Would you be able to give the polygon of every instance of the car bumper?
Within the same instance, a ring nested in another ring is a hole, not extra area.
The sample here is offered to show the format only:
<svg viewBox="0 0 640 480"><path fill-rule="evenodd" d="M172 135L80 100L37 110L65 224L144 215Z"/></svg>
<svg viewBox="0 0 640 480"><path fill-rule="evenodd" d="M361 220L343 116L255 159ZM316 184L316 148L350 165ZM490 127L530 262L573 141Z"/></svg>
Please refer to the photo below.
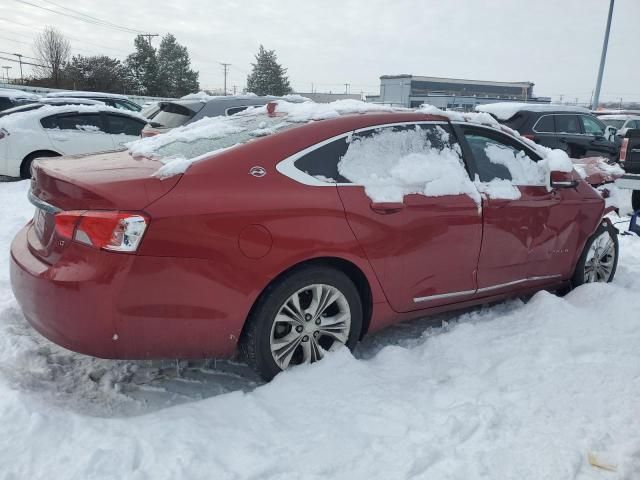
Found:
<svg viewBox="0 0 640 480"><path fill-rule="evenodd" d="M101 251L71 242L54 265L46 264L31 252L27 239L28 225L17 234L12 244L10 273L13 292L28 322L40 333L53 342L73 351L102 358L127 359L228 357L234 354L242 326L250 305L238 304L234 294L220 290L220 285L211 279L211 265L205 260L139 256Z"/></svg>

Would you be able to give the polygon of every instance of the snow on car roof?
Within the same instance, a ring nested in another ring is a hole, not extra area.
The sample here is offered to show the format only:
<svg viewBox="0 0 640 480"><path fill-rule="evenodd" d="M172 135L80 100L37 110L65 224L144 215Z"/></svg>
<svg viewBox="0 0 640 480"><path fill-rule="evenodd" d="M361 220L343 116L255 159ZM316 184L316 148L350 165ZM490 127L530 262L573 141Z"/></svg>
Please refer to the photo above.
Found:
<svg viewBox="0 0 640 480"><path fill-rule="evenodd" d="M15 99L32 99L36 100L40 98L39 95L24 91L16 89L10 89L0 88L0 97Z"/></svg>
<svg viewBox="0 0 640 480"><path fill-rule="evenodd" d="M137 118L145 122L148 120L136 112L131 111L127 111L104 105L46 105L37 109L20 112L16 112L10 115L0 118L0 126L10 131L12 128L19 127L23 128L28 127L29 123L35 120L39 120L44 117L51 115L63 113L72 113L76 112L81 113L111 112Z"/></svg>
<svg viewBox="0 0 640 480"><path fill-rule="evenodd" d="M87 97L97 97L119 99L126 100L129 98L124 95L109 93L98 92L78 91L61 91L59 92L51 92L46 95L48 97Z"/></svg>
<svg viewBox="0 0 640 480"><path fill-rule="evenodd" d="M512 102L505 102L501 103L495 103L479 105L475 107L476 111L488 113L503 121L508 120L520 111L541 112L569 111L583 113L590 113L590 110L577 106L554 104L541 104Z"/></svg>

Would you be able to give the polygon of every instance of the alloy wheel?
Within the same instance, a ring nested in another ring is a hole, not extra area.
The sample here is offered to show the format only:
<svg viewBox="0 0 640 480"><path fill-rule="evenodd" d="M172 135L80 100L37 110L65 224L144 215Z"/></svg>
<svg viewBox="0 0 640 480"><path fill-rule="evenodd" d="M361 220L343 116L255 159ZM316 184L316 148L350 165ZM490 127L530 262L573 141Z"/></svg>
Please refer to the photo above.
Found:
<svg viewBox="0 0 640 480"><path fill-rule="evenodd" d="M283 371L292 365L315 362L321 359L326 351L331 351L348 342L351 325L351 313L347 299L341 291L331 285L321 284L313 284L300 289L288 298L280 308L271 327L270 342L271 355L276 363Z"/></svg>
<svg viewBox="0 0 640 480"><path fill-rule="evenodd" d="M605 231L595 238L590 246L586 257L584 269L584 279L585 283L602 282L608 282L611 276L615 263L615 246L613 241L609 232Z"/></svg>

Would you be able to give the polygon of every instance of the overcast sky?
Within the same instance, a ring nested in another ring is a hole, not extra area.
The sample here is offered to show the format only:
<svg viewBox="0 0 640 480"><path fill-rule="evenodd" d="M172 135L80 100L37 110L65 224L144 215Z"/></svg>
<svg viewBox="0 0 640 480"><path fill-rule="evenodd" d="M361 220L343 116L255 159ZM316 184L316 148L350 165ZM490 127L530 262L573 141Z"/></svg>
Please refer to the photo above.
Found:
<svg viewBox="0 0 640 480"><path fill-rule="evenodd" d="M189 50L194 68L200 72L200 85L204 88L221 88L223 81L221 62L231 63L228 84L242 89L259 44L276 51L280 62L285 66L294 90L310 92L312 82L317 91L344 92L347 82L352 92L378 93L380 75L407 73L419 75L502 81L533 81L535 95L588 101L595 85L609 2L605 0L424 0L185 0L166 2L159 0L111 0L105 1L25 0L33 4L70 15L78 15L65 7L135 30L163 34L171 31ZM46 25L53 25L69 37L75 54L104 54L122 59L133 50L134 34L95 25L28 5L17 0L0 0L0 51L33 56L32 39ZM601 100L640 100L640 0L616 0ZM0 65L14 65L9 75L18 76L18 65L0 59Z"/></svg>

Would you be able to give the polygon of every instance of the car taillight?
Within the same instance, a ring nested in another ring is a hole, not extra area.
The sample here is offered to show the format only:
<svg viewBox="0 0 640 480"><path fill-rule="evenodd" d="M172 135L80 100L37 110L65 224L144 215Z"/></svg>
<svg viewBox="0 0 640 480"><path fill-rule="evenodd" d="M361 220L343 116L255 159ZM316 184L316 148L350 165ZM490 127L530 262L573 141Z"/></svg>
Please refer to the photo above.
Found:
<svg viewBox="0 0 640 480"><path fill-rule="evenodd" d="M535 137L533 134L522 134L522 136L528 139L533 141Z"/></svg>
<svg viewBox="0 0 640 480"><path fill-rule="evenodd" d="M122 252L136 252L150 219L144 213L136 212L101 211L66 211L55 214L55 227L58 235L100 249Z"/></svg>
<svg viewBox="0 0 640 480"><path fill-rule="evenodd" d="M8 136L9 136L9 132L5 129L4 128L0 128L0 139L2 139Z"/></svg>
<svg viewBox="0 0 640 480"><path fill-rule="evenodd" d="M156 130L148 129L143 129L141 132L141 138L144 138L158 135L162 132Z"/></svg>
<svg viewBox="0 0 640 480"><path fill-rule="evenodd" d="M619 160L623 164L626 160L629 142L629 138L624 138L621 146Z"/></svg>

